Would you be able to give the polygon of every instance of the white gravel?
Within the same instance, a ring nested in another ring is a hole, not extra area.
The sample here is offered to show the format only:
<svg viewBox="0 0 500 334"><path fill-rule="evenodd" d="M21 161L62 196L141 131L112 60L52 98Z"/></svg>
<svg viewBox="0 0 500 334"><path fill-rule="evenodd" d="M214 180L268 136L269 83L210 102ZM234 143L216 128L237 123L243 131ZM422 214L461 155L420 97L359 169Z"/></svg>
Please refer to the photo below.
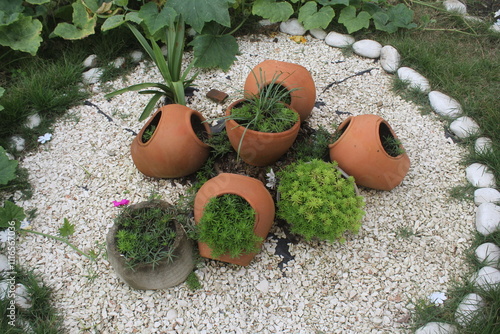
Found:
<svg viewBox="0 0 500 334"><path fill-rule="evenodd" d="M189 106L203 113L207 118L222 114L225 109L204 97L212 87L238 97L251 67L268 58L298 63L310 70L316 83L318 99L326 104L313 112L310 123L314 127L325 125L331 130L349 115L336 112L357 114L374 113L386 119L403 142L412 163L410 170L402 184L390 192L360 189L366 200L366 214L359 235L348 235L346 243L302 242L290 246L290 253L296 257L282 271L276 266L282 259L273 253L277 240L267 239L262 251L247 268L207 260L198 273L204 288L195 292L190 291L185 284L163 291L135 291L119 280L107 261L101 256L95 265L58 241L28 234L18 241L17 257L22 264L40 273L45 283L54 288L55 305L62 313L69 333L402 333L407 329L413 302L434 292L445 292L450 280L459 278L466 269L463 253L471 243L474 227L474 202L452 200L447 193L451 187L466 184L464 169L458 164L466 151L444 135L444 125L435 114L422 114L416 105L404 101L390 91L391 76L382 69L377 61L356 56L345 57L340 51L308 36L306 44L297 44L283 34L277 34L277 43L269 36L251 36L239 40L241 55L227 73L217 70L201 71L196 83L199 89ZM37 209L37 217L31 222L34 230L55 235L65 217L77 227L71 242L87 251L104 242L107 230L118 210L110 202L126 198L134 203L144 200L153 192L160 193L164 200L174 202L186 187L173 180L160 180L144 177L134 166L128 151L133 137L124 127L138 132L142 125L137 119L149 97L129 92L106 102L102 87L110 85L118 88L135 83L161 80L156 68L141 62L125 83L121 80L101 86L96 84L91 102L115 121L110 122L92 106L83 105L73 108L55 127L52 140L22 160L22 166L28 169L34 189L33 199L17 203L27 210ZM372 68L369 73L353 77L322 92L331 83ZM415 233L406 237L400 235L406 231ZM283 235L276 226L272 232ZM95 272L94 280L87 278Z"/></svg>

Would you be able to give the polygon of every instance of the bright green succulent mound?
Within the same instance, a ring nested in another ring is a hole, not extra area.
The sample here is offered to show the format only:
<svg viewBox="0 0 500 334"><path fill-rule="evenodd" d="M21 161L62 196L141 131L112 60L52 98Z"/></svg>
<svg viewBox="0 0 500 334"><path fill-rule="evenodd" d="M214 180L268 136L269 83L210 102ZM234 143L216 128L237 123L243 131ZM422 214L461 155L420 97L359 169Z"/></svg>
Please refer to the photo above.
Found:
<svg viewBox="0 0 500 334"><path fill-rule="evenodd" d="M230 194L225 194L221 196L212 198L205 207L203 215L199 223L199 240L206 243L212 250L212 256L217 257L227 254L234 258L244 254L255 252L259 251L257 244L263 240L254 233L255 211L247 201L238 195Z"/></svg>
<svg viewBox="0 0 500 334"><path fill-rule="evenodd" d="M277 215L291 224L292 232L303 236L308 240L315 238L332 242L338 239L343 240L344 231L358 232L361 225L361 220L365 213L362 209L365 203L362 197L356 194L353 177L344 178L337 168L336 162L330 163L315 159L309 162L294 162L278 173L279 181L278 191L280 195Z"/></svg>

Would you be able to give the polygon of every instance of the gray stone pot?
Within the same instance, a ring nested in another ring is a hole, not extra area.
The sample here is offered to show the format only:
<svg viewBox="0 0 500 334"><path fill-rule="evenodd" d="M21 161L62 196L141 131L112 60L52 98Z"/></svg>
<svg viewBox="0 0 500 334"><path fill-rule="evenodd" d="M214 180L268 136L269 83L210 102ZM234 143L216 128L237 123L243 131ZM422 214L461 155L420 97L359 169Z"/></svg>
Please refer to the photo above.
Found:
<svg viewBox="0 0 500 334"><path fill-rule="evenodd" d="M108 260L118 276L129 285L133 288L141 290L147 290L164 289L172 287L185 281L187 277L192 271L194 267L193 249L193 245L191 240L187 238L185 231L181 224L175 221L176 234L177 236L173 244L174 254L173 262L167 259L161 261L155 265L154 270L152 264L139 264L132 269L128 267L122 254L120 254L116 247L116 235L118 228L116 224L111 227L106 238ZM168 203L161 201L157 201L153 204L150 202L141 202L131 207L139 208L150 207L154 205L168 206Z"/></svg>

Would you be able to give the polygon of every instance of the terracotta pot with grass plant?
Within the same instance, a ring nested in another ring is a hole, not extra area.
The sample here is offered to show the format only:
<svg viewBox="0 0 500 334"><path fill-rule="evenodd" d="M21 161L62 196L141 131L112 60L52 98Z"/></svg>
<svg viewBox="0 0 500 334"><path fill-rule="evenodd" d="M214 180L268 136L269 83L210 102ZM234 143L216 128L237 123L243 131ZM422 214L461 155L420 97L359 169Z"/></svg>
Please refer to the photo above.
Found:
<svg viewBox="0 0 500 334"><path fill-rule="evenodd" d="M161 178L175 178L185 176L195 172L203 165L209 156L210 148L205 142L210 133L210 128L205 119L200 113L185 106L176 104L169 104L157 110L143 127L132 143L131 148L131 153L134 163L139 170L147 176Z"/></svg>
<svg viewBox="0 0 500 334"><path fill-rule="evenodd" d="M275 210L274 201L262 182L256 179L246 176L228 173L223 173L206 182L199 190L196 195L194 205L194 216L199 233L198 244L200 255L204 257L244 266L248 265L259 251L274 221Z"/></svg>
<svg viewBox="0 0 500 334"><path fill-rule="evenodd" d="M331 161L337 161L339 166L348 174L354 177L358 185L380 190L391 190L400 184L409 170L410 160L397 136L387 121L376 115L367 114L349 117L340 124L334 135L335 141L329 145Z"/></svg>
<svg viewBox="0 0 500 334"><path fill-rule="evenodd" d="M276 76L271 82L261 89L258 95L250 95L246 94L246 98L235 101L226 109L226 131L232 146L237 152L239 157L248 164L256 166L267 166L277 161L293 144L298 134L300 127L300 115L286 103L290 96L290 91L282 89L281 85L276 82L280 76Z"/></svg>
<svg viewBox="0 0 500 334"><path fill-rule="evenodd" d="M159 289L169 288L184 282L194 267L193 246L191 240L187 238L183 226L176 220L177 212L174 207L163 201L155 200L138 203L125 208L117 217L113 226L109 231L106 239L108 260L119 277L133 288L142 290Z"/></svg>
<svg viewBox="0 0 500 334"><path fill-rule="evenodd" d="M247 76L244 87L246 97L250 97L260 94L262 89L271 84L276 84L290 92L290 99L289 106L299 113L302 122L308 118L314 106L316 98L316 90L313 78L308 70L304 67L297 64L274 60L266 60L254 67L250 74Z"/></svg>

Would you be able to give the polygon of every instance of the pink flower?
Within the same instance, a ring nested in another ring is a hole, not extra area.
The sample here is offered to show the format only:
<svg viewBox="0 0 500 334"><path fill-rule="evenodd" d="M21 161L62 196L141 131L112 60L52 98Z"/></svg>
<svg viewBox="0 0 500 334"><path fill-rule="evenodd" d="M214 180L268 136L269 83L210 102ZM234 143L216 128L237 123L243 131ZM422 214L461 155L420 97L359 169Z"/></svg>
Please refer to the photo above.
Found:
<svg viewBox="0 0 500 334"><path fill-rule="evenodd" d="M122 199L121 201L113 201L113 205L116 207L120 206L127 205L131 202L130 201L126 199Z"/></svg>

